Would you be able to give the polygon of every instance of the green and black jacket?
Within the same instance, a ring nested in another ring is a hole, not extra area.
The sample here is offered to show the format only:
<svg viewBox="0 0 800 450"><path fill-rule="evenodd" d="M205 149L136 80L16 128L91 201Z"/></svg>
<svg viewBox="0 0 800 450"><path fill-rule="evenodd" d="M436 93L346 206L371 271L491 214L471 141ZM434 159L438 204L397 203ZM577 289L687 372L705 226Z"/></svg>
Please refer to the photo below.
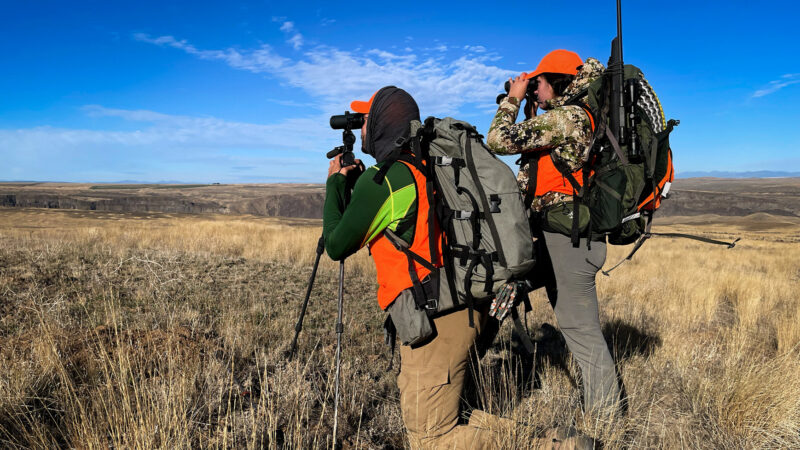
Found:
<svg viewBox="0 0 800 450"><path fill-rule="evenodd" d="M359 177L351 193L348 192L346 176L339 174L330 175L326 183L326 195L323 213L323 235L327 254L334 260L340 260L349 256L378 237L387 227L407 242L413 241L415 223L417 208L417 193L412 172L403 164L393 164L388 171L382 184L377 184L373 179L384 163L380 163L369 168Z"/></svg>

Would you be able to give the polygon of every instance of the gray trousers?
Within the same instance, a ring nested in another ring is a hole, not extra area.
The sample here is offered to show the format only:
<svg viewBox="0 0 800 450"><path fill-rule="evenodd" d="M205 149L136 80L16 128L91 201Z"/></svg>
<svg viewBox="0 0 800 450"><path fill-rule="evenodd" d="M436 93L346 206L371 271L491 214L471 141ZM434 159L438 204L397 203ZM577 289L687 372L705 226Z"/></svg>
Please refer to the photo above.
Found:
<svg viewBox="0 0 800 450"><path fill-rule="evenodd" d="M602 334L599 318L595 278L600 267L604 264L606 256L606 243L593 241L588 251L585 239L581 239L580 248L574 248L569 237L562 234L543 232L545 243L552 265L556 286L555 290L550 289L550 298L559 326L569 349L581 369L584 391L584 410L588 412L616 405L620 396L620 389L615 370L615 364Z"/></svg>

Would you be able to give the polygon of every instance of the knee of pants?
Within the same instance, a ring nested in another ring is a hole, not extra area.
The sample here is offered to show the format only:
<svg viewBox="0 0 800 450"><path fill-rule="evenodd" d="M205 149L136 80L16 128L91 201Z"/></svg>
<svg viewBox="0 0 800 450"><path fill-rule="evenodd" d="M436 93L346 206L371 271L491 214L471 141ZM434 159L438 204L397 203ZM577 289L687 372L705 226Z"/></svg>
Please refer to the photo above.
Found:
<svg viewBox="0 0 800 450"><path fill-rule="evenodd" d="M413 437L419 439L438 436L451 430L457 425L460 402L461 386L455 386L450 380L448 367L401 367L401 373L398 377L398 385L400 392L400 406L405 426Z"/></svg>
<svg viewBox="0 0 800 450"><path fill-rule="evenodd" d="M569 314L569 312L561 312L561 314L556 314L557 323L563 334L567 337L567 335L579 340L599 343L606 341L602 333L602 328L598 316L587 315L583 314Z"/></svg>
<svg viewBox="0 0 800 450"><path fill-rule="evenodd" d="M577 359L584 360L590 360L605 359L606 355L610 355L607 343L599 327L596 324L594 327L578 328L562 328L562 332L570 350Z"/></svg>

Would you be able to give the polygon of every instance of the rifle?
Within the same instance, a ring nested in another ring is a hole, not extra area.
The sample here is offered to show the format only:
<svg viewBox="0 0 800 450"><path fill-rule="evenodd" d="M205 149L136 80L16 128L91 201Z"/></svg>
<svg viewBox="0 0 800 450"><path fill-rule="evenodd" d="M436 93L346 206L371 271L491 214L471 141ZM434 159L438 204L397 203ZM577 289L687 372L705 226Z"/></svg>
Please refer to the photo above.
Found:
<svg viewBox="0 0 800 450"><path fill-rule="evenodd" d="M611 53L608 64L608 70L611 75L610 121L611 123L611 132L616 135L617 140L620 146L627 142L627 137L625 131L625 125L624 121L626 117L625 111L624 88L624 67L622 47L621 0L617 0L617 36L612 40L611 49Z"/></svg>

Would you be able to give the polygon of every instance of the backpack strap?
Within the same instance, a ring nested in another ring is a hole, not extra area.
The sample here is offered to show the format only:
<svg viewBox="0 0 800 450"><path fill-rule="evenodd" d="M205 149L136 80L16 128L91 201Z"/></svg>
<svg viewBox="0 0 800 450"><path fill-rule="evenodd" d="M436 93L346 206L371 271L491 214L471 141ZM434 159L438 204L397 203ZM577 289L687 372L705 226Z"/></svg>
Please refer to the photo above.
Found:
<svg viewBox="0 0 800 450"><path fill-rule="evenodd" d="M650 233L651 236L673 237L690 239L711 244L721 245L725 245L729 248L734 248L736 243L742 238L737 238L731 242L720 241L700 236L678 233Z"/></svg>
<svg viewBox="0 0 800 450"><path fill-rule="evenodd" d="M395 147L384 160L384 163L373 178L373 181L377 184L382 184L385 177L392 165L401 158L403 154L403 150L408 148L407 130L406 135L398 137L395 143Z"/></svg>
<svg viewBox="0 0 800 450"><path fill-rule="evenodd" d="M538 164L539 158L532 154L534 152L527 152L521 158L522 164L528 163L528 183L524 198L524 206L529 210L535 197L538 174Z"/></svg>
<svg viewBox="0 0 800 450"><path fill-rule="evenodd" d="M383 325L384 339L385 344L390 348L389 364L386 370L387 372L392 370L393 366L395 352L396 342L396 328L389 314L388 313Z"/></svg>
<svg viewBox="0 0 800 450"><path fill-rule="evenodd" d="M524 326L521 320L520 315L516 307L512 307L511 310L511 314L513 321L513 326L523 345L524 352L529 356L534 355L535 351L535 347L531 339L527 330Z"/></svg>
<svg viewBox="0 0 800 450"><path fill-rule="evenodd" d="M493 239L497 247L495 250L498 256L500 264L506 268L507 264L498 230L491 213L490 212L492 209L489 204L489 200L481 184L478 180L480 180L474 161L471 142L473 137L479 141L480 135L473 129L469 129L465 128L466 134L465 139L466 143L465 148L465 152L467 167L472 177L476 181L475 183L481 203L482 209L486 221Z"/></svg>
<svg viewBox="0 0 800 450"><path fill-rule="evenodd" d="M416 135L412 139L411 145L414 153L414 165L425 177L426 181L424 186L428 203L428 237L430 261L432 267L432 262L438 260L439 252L438 244L439 240L436 235L436 193L434 189L435 169L429 156L429 143L435 136L434 121L434 117L430 117L425 120L425 126L419 129ZM432 280L437 289L436 297L438 300L438 287L440 282L438 270L429 269Z"/></svg>
<svg viewBox="0 0 800 450"><path fill-rule="evenodd" d="M644 233L642 235L636 242L630 253L616 264L610 269L605 271L601 270L602 274L610 277L610 272L614 270L626 261L631 260L634 255L643 245L646 240L654 236L670 237L691 239L711 244L720 245L724 245L728 248L734 248L736 243L742 238L737 238L731 242L720 241L700 236L680 233L659 233L651 232L652 218L653 220L652 213L647 214L647 222Z"/></svg>
<svg viewBox="0 0 800 450"><path fill-rule="evenodd" d="M569 181L573 189L573 206L572 223L570 236L573 248L578 248L580 244L580 231L579 227L580 213L580 205L585 195L586 189L590 179L589 174L589 158L586 158L582 168L582 183L579 183L575 177L570 171L568 166L561 162L553 158L553 166L561 173L563 177ZM573 103L574 106L580 106L590 119L590 126L593 132L596 130L594 117L587 105L580 103ZM595 140L594 132L592 139L587 150L587 153L592 151ZM589 229L589 235L587 239L587 246L591 249L591 223ZM574 96L568 103L573 100L580 97Z"/></svg>
<svg viewBox="0 0 800 450"><path fill-rule="evenodd" d="M433 264L409 249L408 244L388 228L384 230L384 234L394 247L406 255L408 263L409 274L412 281L412 290L415 302L418 308L425 311L432 316L438 309L438 300L439 285L438 270ZM430 275L423 280L420 280L415 269L414 262L418 263L430 271Z"/></svg>
<svg viewBox="0 0 800 450"><path fill-rule="evenodd" d="M574 105L581 106L584 104L579 100L587 95L588 95L588 86L582 89L574 95L567 100L564 104L567 105Z"/></svg>

